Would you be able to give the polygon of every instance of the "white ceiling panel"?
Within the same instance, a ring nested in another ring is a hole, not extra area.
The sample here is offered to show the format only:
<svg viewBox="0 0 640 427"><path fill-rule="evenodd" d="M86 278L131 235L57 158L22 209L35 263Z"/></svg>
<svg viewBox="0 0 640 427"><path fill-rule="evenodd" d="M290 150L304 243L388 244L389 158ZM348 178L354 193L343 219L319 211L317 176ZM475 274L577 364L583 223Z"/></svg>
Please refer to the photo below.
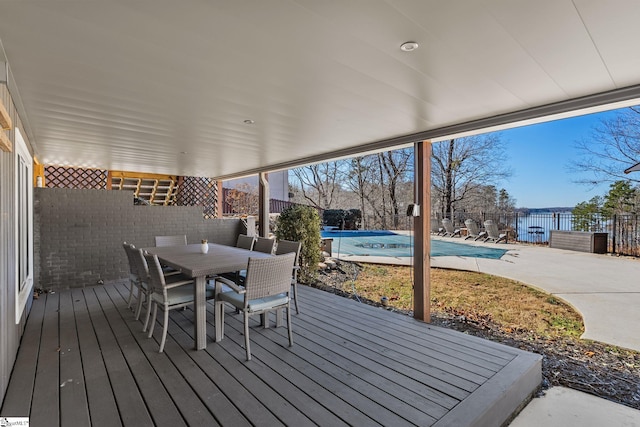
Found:
<svg viewBox="0 0 640 427"><path fill-rule="evenodd" d="M628 0L477 0L217 0L113 0L109 1L37 0L1 0L0 5L0 41L11 71L10 86L37 158L45 163L197 176L228 176L394 145L486 125L493 125L640 96L640 51L635 47L640 37L640 2ZM400 43L411 40L421 44L415 52L401 52Z"/></svg>

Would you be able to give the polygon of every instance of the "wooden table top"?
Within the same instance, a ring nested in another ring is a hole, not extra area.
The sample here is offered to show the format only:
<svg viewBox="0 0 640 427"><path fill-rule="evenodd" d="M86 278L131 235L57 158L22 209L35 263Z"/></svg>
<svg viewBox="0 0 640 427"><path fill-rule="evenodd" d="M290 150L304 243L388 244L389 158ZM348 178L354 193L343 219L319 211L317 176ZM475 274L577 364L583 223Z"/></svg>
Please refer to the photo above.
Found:
<svg viewBox="0 0 640 427"><path fill-rule="evenodd" d="M249 258L265 258L273 255L224 245L209 243L209 251L205 255L201 251L201 244L193 244L177 246L155 247L145 248L149 253L156 254L163 263L173 268L181 270L183 274L194 277L213 275L237 271L246 269Z"/></svg>

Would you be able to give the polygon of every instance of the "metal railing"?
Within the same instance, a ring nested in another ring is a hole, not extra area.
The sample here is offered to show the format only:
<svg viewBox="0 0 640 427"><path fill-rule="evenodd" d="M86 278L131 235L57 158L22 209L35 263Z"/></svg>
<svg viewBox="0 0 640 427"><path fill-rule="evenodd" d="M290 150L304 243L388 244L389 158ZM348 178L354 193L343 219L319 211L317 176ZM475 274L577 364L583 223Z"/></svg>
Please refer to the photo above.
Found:
<svg viewBox="0 0 640 427"><path fill-rule="evenodd" d="M524 243L548 245L551 230L601 232L607 233L608 245L608 253L640 257L640 231L639 216L635 214L619 214L608 216L598 214L590 215L576 215L566 212L527 213L523 212L473 214L459 212L452 217L455 228L465 228L465 220L472 219L478 224L480 230L484 229L484 221L493 220L502 232L508 232L509 240ZM413 217L401 216L387 216L383 218L377 216L369 215L365 217L364 228L368 230L413 230ZM432 225L441 224L442 218L439 214L431 218Z"/></svg>
<svg viewBox="0 0 640 427"><path fill-rule="evenodd" d="M485 220L492 220L498 224L499 229L508 231L510 238L522 243L548 244L551 230L602 232L608 233L608 252L623 255L640 256L640 233L637 214L618 214L606 216L600 214L586 215L576 215L565 212L529 213L517 212L511 213L469 214L461 212L454 215L452 219L455 227L464 227L464 220L471 218L482 228ZM443 218L436 216L431 220L440 222Z"/></svg>

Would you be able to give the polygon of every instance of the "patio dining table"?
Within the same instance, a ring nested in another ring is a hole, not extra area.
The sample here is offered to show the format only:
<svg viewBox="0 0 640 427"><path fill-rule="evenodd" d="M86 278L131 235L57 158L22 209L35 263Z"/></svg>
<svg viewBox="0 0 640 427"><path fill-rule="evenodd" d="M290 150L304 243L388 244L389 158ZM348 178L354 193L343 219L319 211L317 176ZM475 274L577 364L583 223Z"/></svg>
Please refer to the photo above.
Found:
<svg viewBox="0 0 640 427"><path fill-rule="evenodd" d="M205 349L207 344L206 331L206 287L207 277L246 269L249 258L263 258L273 256L268 254L224 245L209 243L209 249L207 253L202 253L200 244L193 244L176 246L154 247L145 248L150 254L156 254L162 263L177 270L190 277L195 279L194 294L194 305L195 319L194 326L195 350Z"/></svg>

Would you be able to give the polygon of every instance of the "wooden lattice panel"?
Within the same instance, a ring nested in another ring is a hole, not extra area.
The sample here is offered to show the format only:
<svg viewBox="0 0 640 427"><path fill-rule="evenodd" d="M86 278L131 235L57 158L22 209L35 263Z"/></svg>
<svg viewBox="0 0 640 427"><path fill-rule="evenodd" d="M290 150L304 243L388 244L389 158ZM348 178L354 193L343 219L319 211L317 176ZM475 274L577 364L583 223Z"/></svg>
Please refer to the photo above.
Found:
<svg viewBox="0 0 640 427"><path fill-rule="evenodd" d="M152 205L174 205L176 200L177 186L177 177L146 174L138 174L130 172L111 172L111 190L127 190L132 191L137 198L143 200Z"/></svg>
<svg viewBox="0 0 640 427"><path fill-rule="evenodd" d="M217 190L217 181L211 178L201 177L183 177L180 183L176 200L176 204L187 206L203 206L203 214L206 219L216 218L218 215L216 202L218 197Z"/></svg>
<svg viewBox="0 0 640 427"><path fill-rule="evenodd" d="M88 169L57 166L44 166L46 187L55 188L101 189L106 189L107 183L107 171L98 169Z"/></svg>

